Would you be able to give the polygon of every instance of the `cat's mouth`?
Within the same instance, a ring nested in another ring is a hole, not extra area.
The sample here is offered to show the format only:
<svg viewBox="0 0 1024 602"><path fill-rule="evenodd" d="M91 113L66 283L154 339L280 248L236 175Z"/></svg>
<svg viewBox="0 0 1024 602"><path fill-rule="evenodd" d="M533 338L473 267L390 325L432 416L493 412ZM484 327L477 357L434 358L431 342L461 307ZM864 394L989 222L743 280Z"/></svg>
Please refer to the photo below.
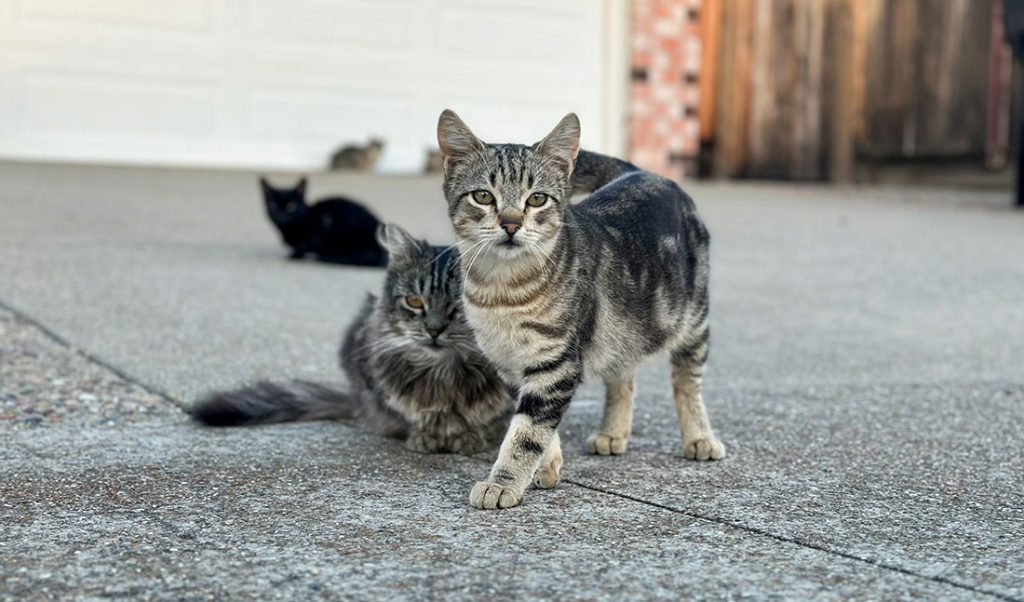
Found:
<svg viewBox="0 0 1024 602"><path fill-rule="evenodd" d="M510 258L519 256L527 250L528 246L522 241L514 239L509 239L496 244L492 247L497 255L504 258Z"/></svg>

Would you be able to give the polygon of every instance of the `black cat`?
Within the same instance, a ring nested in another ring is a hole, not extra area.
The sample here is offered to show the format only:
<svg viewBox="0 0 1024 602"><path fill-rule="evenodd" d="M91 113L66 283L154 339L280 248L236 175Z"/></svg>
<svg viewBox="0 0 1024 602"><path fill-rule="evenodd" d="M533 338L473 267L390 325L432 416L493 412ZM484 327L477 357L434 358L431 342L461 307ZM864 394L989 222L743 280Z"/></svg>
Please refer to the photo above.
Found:
<svg viewBox="0 0 1024 602"><path fill-rule="evenodd" d="M387 262L386 252L376 240L375 233L380 222L372 213L356 202L340 197L323 198L311 206L306 203L306 179L302 178L295 187L288 189L275 188L262 177L260 182L269 218L279 228L284 243L292 248L291 259L299 259L311 254L320 261L364 266L385 266Z"/></svg>

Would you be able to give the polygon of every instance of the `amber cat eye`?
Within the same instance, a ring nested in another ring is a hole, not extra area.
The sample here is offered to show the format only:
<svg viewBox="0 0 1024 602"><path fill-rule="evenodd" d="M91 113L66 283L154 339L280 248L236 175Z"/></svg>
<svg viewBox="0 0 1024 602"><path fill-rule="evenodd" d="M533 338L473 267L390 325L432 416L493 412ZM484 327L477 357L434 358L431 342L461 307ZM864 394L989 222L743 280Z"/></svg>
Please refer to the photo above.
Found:
<svg viewBox="0 0 1024 602"><path fill-rule="evenodd" d="M425 306L423 300L419 297L410 295L410 296L405 297L404 301L410 308L417 309L421 309Z"/></svg>

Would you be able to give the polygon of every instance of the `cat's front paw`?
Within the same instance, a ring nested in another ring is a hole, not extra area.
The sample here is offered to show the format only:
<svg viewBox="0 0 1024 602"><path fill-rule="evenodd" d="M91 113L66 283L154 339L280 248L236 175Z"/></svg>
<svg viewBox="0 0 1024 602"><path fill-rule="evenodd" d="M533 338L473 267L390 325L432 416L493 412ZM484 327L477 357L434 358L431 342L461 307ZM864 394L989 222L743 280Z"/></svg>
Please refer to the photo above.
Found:
<svg viewBox="0 0 1024 602"><path fill-rule="evenodd" d="M439 438L427 433L421 432L415 432L410 434L406 442L406 448L413 452L426 454L433 453L439 453L443 447L443 443Z"/></svg>
<svg viewBox="0 0 1024 602"><path fill-rule="evenodd" d="M486 442L480 434L469 431L450 436L448 440L447 448L449 452L470 455L478 453L486 449Z"/></svg>
<svg viewBox="0 0 1024 602"><path fill-rule="evenodd" d="M606 433L598 432L589 436L587 442L587 448L589 453L603 456L624 454L626 450L628 442L628 437L617 437Z"/></svg>
<svg viewBox="0 0 1024 602"><path fill-rule="evenodd" d="M522 493L512 488L490 482L483 481L476 483L470 494L470 501L471 505L479 509L499 509L510 508L519 505L522 499Z"/></svg>
<svg viewBox="0 0 1024 602"><path fill-rule="evenodd" d="M714 435L683 442L683 458L700 461L717 460L724 458L726 454L724 446Z"/></svg>

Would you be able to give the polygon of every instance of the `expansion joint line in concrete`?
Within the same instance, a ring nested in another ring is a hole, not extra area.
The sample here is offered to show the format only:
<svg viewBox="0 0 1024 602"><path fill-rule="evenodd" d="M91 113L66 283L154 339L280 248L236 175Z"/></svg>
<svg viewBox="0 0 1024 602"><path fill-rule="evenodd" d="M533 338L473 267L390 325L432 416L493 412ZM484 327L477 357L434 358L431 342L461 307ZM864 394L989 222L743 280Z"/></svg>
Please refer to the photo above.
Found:
<svg viewBox="0 0 1024 602"><path fill-rule="evenodd" d="M862 563L885 570L946 585L974 593L988 596L1009 602L1024 602L1024 599L1017 598L1004 594L983 589L945 577L924 575L907 569L801 540L772 533L766 530L687 510L683 510L622 493L564 478L561 482L570 484L599 493L617 497L699 520L729 527L784 543L795 545L839 557ZM126 381L141 387L157 395L167 402L179 408L184 408L183 404L170 395L149 384L142 382L106 361L74 345L48 327L21 311L0 300L0 308L10 312L19 320L34 326L54 341L78 354L89 361L102 367ZM466 456L476 461L489 462L485 459Z"/></svg>
<svg viewBox="0 0 1024 602"><path fill-rule="evenodd" d="M1024 600L1001 593L991 591L944 577L926 575L903 568L798 539L775 534L766 530L691 511L675 508L626 494L564 478L561 483L569 483L588 490L617 497L707 522L718 524L772 539L777 541L810 549L831 555L867 564L885 570L958 588L972 593L984 595L1009 602L1024 602Z"/></svg>
<svg viewBox="0 0 1024 602"><path fill-rule="evenodd" d="M0 300L0 308L13 314L15 318L36 328L51 340L77 354L88 361L109 371L123 380L140 387L158 396L166 402L180 409L186 409L184 405L170 395L156 387L143 382L103 359L75 345L45 325L18 309Z"/></svg>

